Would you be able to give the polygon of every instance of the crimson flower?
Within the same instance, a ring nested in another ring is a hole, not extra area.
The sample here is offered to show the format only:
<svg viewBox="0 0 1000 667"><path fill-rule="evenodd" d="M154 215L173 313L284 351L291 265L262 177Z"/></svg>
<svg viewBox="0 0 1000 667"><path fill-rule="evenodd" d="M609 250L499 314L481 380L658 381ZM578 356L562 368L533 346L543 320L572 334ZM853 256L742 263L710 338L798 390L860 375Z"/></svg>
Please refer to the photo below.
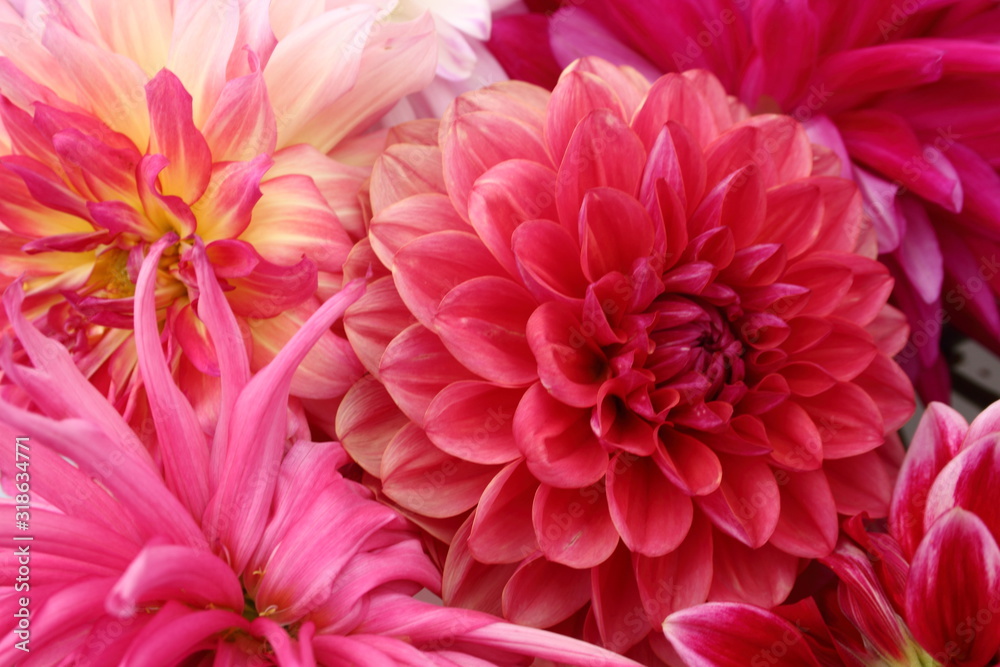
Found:
<svg viewBox="0 0 1000 667"><path fill-rule="evenodd" d="M912 388L891 357L906 340L902 315L884 304L893 285L886 269L874 260L874 237L863 232L860 196L831 152L811 145L803 127L787 115L750 116L708 72L670 73L651 85L633 70L586 58L567 69L552 94L525 83L505 83L459 97L442 119L397 128L372 174L370 236L348 260L348 274L381 261L375 281L345 317L346 334L371 375L352 388L339 409L337 429L349 453L381 484L381 492L451 546L445 566L445 601L499 611L519 622L547 628L582 613L585 636L624 653L635 646L672 611L711 599L777 605L785 599L804 559L827 556L837 543L838 513L886 515L893 476L892 443L879 448L912 411Z"/></svg>

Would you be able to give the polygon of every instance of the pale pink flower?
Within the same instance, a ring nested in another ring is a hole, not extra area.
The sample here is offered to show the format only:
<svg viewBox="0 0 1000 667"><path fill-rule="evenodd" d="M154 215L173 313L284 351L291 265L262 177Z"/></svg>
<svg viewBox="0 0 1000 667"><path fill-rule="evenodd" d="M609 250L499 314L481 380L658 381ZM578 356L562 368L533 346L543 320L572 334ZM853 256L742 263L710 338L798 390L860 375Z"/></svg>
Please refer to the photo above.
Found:
<svg viewBox="0 0 1000 667"><path fill-rule="evenodd" d="M321 303L342 288L342 263L364 228L356 194L375 156L368 139L355 137L404 95L422 89L434 76L438 44L433 16L416 6L405 16L384 16L378 2L341 2L153 0L68 0L52 3L0 1L0 121L0 284L24 276L26 315L48 335L65 342L85 374L126 406L137 388L131 319L138 265L148 246L172 232L179 240L164 251L157 282L157 317L171 329L183 355L177 371L189 395L211 395L217 388L218 361L196 313L197 294L187 260L195 238L200 238L241 324L255 370L268 362ZM343 337L327 331L293 378L293 395L322 400L339 396L362 371Z"/></svg>
<svg viewBox="0 0 1000 667"><path fill-rule="evenodd" d="M370 289L345 315L346 334L372 376L359 382L342 402L336 426L348 452L381 484L381 491L451 547L445 567L445 601L500 610L516 621L548 628L573 616L584 626L568 629L623 652L637 645L671 611L710 599L778 604L786 598L803 559L826 556L836 544L838 513L887 513L896 441L878 449L912 411L912 388L891 357L905 341L905 322L885 301L893 285L886 269L873 260L874 239L862 233L860 197L831 152L812 146L803 128L788 116L749 116L705 71L666 75L651 85L634 71L587 58L568 68L553 93L513 81L460 96L440 122L422 122L395 129L372 174L370 239L357 245L345 270L352 276L381 261Z"/></svg>
<svg viewBox="0 0 1000 667"><path fill-rule="evenodd" d="M914 338L902 357L926 399L948 400L948 370L939 350L941 328L950 321L999 353L1000 235L1000 138L994 118L1000 87L996 74L1000 53L1000 9L995 2L975 0L587 0L528 0L535 13L498 17L490 46L512 77L553 86L555 70L579 57L592 54L654 74L697 67L710 70L754 112L782 111L803 121L813 139L842 156L842 175L856 180L865 199L866 219L877 232L880 252L898 280L894 298L911 323Z"/></svg>
<svg viewBox="0 0 1000 667"><path fill-rule="evenodd" d="M183 665L451 665L526 664L526 656L541 656L574 664L635 665L601 649L538 630L515 627L476 611L448 609L411 598L425 587L438 592L441 580L414 527L357 483L343 478L337 470L349 460L338 443L312 441L287 401L294 369L364 286L355 280L319 308L266 367L251 374L234 313L228 306L200 240L191 248L191 266L200 295L198 310L219 353L222 387L212 434L202 431L192 406L173 381L156 324L155 279L162 253L177 240L169 235L154 243L139 268L135 313L136 346L160 447L152 456L121 416L80 373L66 349L31 325L21 313L23 294L16 283L4 293L4 307L32 366L14 363L8 339L0 359L7 381L0 410L4 436L29 433L27 474L8 447L0 460L7 490L28 479L31 505L27 532L15 529L16 496L1 501L7 543L29 547L30 588L13 594L19 559L5 548L1 628L12 638L21 594L30 598L30 653L21 653L10 640L0 647L0 662L28 667L59 664L162 666ZM32 541L12 542L11 537L28 535Z"/></svg>

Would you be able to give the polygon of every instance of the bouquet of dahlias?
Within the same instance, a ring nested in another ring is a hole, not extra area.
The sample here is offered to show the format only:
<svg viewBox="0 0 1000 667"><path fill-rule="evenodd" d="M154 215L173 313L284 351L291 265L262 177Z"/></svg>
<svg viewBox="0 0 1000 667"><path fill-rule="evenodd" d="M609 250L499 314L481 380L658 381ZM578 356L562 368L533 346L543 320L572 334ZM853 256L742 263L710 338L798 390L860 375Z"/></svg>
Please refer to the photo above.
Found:
<svg viewBox="0 0 1000 667"><path fill-rule="evenodd" d="M546 665L678 667L994 667L1000 664L1000 394L975 383L957 351L976 346L985 365L1000 351L1000 3L984 0L0 0L0 665L31 667L340 667Z"/></svg>

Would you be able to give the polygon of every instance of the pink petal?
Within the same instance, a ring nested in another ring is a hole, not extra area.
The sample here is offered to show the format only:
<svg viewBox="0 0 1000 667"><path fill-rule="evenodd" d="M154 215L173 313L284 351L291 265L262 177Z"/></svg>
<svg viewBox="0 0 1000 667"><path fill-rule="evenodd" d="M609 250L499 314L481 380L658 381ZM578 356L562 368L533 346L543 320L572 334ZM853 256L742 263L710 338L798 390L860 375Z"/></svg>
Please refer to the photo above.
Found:
<svg viewBox="0 0 1000 667"><path fill-rule="evenodd" d="M390 442L383 455L380 474L385 494L405 507L427 517L440 518L458 515L476 505L485 489L498 470L496 466L486 466L467 462L447 454L436 447L419 427L411 423L403 427Z"/></svg>
<svg viewBox="0 0 1000 667"><path fill-rule="evenodd" d="M752 548L758 548L766 543L774 531L779 519L780 507L779 489L773 473L768 465L757 459L726 456L723 460L723 473L721 487L707 496L700 496L697 500L699 507L708 514L715 526Z"/></svg>
<svg viewBox="0 0 1000 667"><path fill-rule="evenodd" d="M868 394L852 383L840 383L813 398L795 397L795 402L806 410L819 431L824 459L838 459L857 455L873 449L882 444L885 435L884 422L877 406Z"/></svg>
<svg viewBox="0 0 1000 667"><path fill-rule="evenodd" d="M824 454L823 434L817 426L809 411L797 402L786 401L762 415L761 419L767 430L767 439L773 449L770 457L777 465L795 470L818 470L822 465Z"/></svg>
<svg viewBox="0 0 1000 667"><path fill-rule="evenodd" d="M635 554L633 558L636 579L642 600L642 606L651 622L661 624L664 618L675 611L705 602L709 595L713 574L713 543L711 526L699 515L681 545L666 555L651 558Z"/></svg>
<svg viewBox="0 0 1000 667"><path fill-rule="evenodd" d="M930 654L949 656L947 662L958 665L984 665L993 660L1000 645L1000 618L994 610L1000 594L1000 549L984 523L975 515L960 509L954 509L941 517L930 529L914 555L907 586L906 603L906 619L914 636ZM964 592L956 596L957 590Z"/></svg>
<svg viewBox="0 0 1000 667"><path fill-rule="evenodd" d="M704 148L719 135L720 129L703 98L689 79L681 75L669 73L656 80L653 84L632 122L632 128L648 149L652 149L654 143L662 128L669 120L682 126L694 136L698 146Z"/></svg>
<svg viewBox="0 0 1000 667"><path fill-rule="evenodd" d="M248 631L249 623L240 615L228 610L214 609L199 611L168 602L143 629L132 642L130 649L122 661L121 665L142 665L152 667L166 667L177 664L190 655L199 652L214 635L220 635L230 629Z"/></svg>
<svg viewBox="0 0 1000 667"><path fill-rule="evenodd" d="M578 611L591 598L591 577L589 571L571 568L551 561L539 555L525 560L512 576L503 591L503 609L504 617L515 623L532 627L551 627L565 620Z"/></svg>
<svg viewBox="0 0 1000 667"><path fill-rule="evenodd" d="M484 491L475 513L469 540L469 548L477 560L484 563L510 563L524 560L526 556L536 552L538 548L531 522L532 504L538 484L521 461L515 461L499 472Z"/></svg>
<svg viewBox="0 0 1000 667"><path fill-rule="evenodd" d="M579 236L581 247L581 265L587 278L593 282L614 271L626 274L632 270L636 261L649 257L653 250L654 232L652 220L644 208L632 197L612 188L590 188L584 197L580 214Z"/></svg>
<svg viewBox="0 0 1000 667"><path fill-rule="evenodd" d="M628 548L623 545L617 549L612 557L591 570L593 597L592 612L601 641L604 646L616 652L624 653L642 640L653 628L644 612Z"/></svg>
<svg viewBox="0 0 1000 667"><path fill-rule="evenodd" d="M820 665L799 630L790 623L768 611L744 604L722 603L710 603L672 613L664 622L663 628L668 640L685 662L693 667L743 667L756 658L765 661L770 657L799 665L809 665L816 667Z"/></svg>
<svg viewBox="0 0 1000 667"><path fill-rule="evenodd" d="M535 531L541 550L550 560L579 569L593 567L607 560L615 550L620 538L609 513L607 499L602 489L595 485L581 489L557 489L544 484L539 487L535 497L532 515Z"/></svg>
<svg viewBox="0 0 1000 667"><path fill-rule="evenodd" d="M517 406L524 392L519 389L506 389L487 382L457 382L448 386L435 397L428 408L425 429L430 440L445 452L471 462L486 464L505 464L520 456L514 437L513 422Z"/></svg>
<svg viewBox="0 0 1000 667"><path fill-rule="evenodd" d="M619 453L611 462L608 469L607 490L611 516L624 542L632 552L651 557L661 556L675 550L683 541L691 525L693 514L693 506L690 499L666 479L656 465L647 457L639 457L629 454Z"/></svg>
<svg viewBox="0 0 1000 667"><path fill-rule="evenodd" d="M163 69L146 86L151 124L151 133L149 153L164 155L170 163L158 174L163 194L177 196L190 205L198 200L205 191L210 180L212 165L212 153L205 139L196 127L192 118L192 99L178 78L168 70Z"/></svg>
<svg viewBox="0 0 1000 667"><path fill-rule="evenodd" d="M594 406L598 400L598 391L611 372L602 350L593 340L582 335L580 322L570 309L556 302L548 302L538 307L528 321L527 330L528 343L538 363L538 373L543 385L555 398L571 406L584 408Z"/></svg>
<svg viewBox="0 0 1000 667"><path fill-rule="evenodd" d="M994 436L984 438L964 449L941 470L928 491L923 523L924 532L928 531L940 517L954 507L960 507L977 515L996 539L1000 540L1000 497L1000 479L1000 447Z"/></svg>
<svg viewBox="0 0 1000 667"><path fill-rule="evenodd" d="M790 554L805 558L820 558L829 554L835 547L839 531L838 517L833 495L824 473L818 470L805 472L792 472L780 471L775 474L780 482L781 510L775 530L770 539L772 545Z"/></svg>
<svg viewBox="0 0 1000 667"><path fill-rule="evenodd" d="M159 176L168 165L169 161L161 154L146 154L140 161L137 167L136 180L142 206L147 218L161 233L175 232L183 239L193 234L197 226L197 220L187 204L179 196L162 194L159 189Z"/></svg>
<svg viewBox="0 0 1000 667"><path fill-rule="evenodd" d="M551 486L577 488L588 486L597 482L603 477L608 465L608 455L597 440L590 425L590 414L586 411L568 406L553 398L539 382L526 391L515 412L513 424L513 432L516 443L525 456L529 470L537 479Z"/></svg>
<svg viewBox="0 0 1000 667"><path fill-rule="evenodd" d="M371 203L373 216L378 216L387 207L415 195L424 194L447 194L442 168L442 151L437 145L437 137L435 133L433 146L405 143L396 143L388 146L376 161L372 169L371 186Z"/></svg>
<svg viewBox="0 0 1000 667"><path fill-rule="evenodd" d="M679 431L664 430L659 433L664 447L657 450L654 459L668 479L687 494L695 496L704 496L717 490L723 478L723 469L718 456L706 445L698 439Z"/></svg>
<svg viewBox="0 0 1000 667"><path fill-rule="evenodd" d="M784 552L769 544L754 550L716 530L713 534L713 578L708 600L739 602L770 608L782 604L791 592L800 568L800 559Z"/></svg>
<svg viewBox="0 0 1000 667"><path fill-rule="evenodd" d="M357 382L348 392L341 403L336 416L336 431L344 448L357 463L368 473L375 476L379 475L383 453L392 437L409 421L399 410L381 383L372 377L366 376Z"/></svg>
<svg viewBox="0 0 1000 667"><path fill-rule="evenodd" d="M370 284L365 295L349 308L345 315L344 324L347 337L358 357L369 372L377 376L381 357L392 340L415 321L400 298L390 275L376 280Z"/></svg>
<svg viewBox="0 0 1000 667"><path fill-rule="evenodd" d="M548 149L554 163L561 164L572 135L578 123L591 112L598 109L606 109L614 113L620 121L627 121L621 101L610 86L595 75L575 70L571 68L563 73L554 89L546 111L547 121L544 134Z"/></svg>
<svg viewBox="0 0 1000 667"><path fill-rule="evenodd" d="M241 51L243 44L236 42L240 19L240 7L229 5L218 7L207 6L195 0L177 0L174 9L174 27L167 66L177 76L194 98L193 117L198 127L205 127L205 122L220 96L227 78L226 73L230 52Z"/></svg>
<svg viewBox="0 0 1000 667"><path fill-rule="evenodd" d="M903 463L892 499L889 518L892 535L900 544L906 557L911 558L924 534L924 515L928 494L934 481L945 466L959 451L969 427L964 418L952 408L943 404L934 402L927 407L911 440L906 458Z"/></svg>
<svg viewBox="0 0 1000 667"><path fill-rule="evenodd" d="M473 521L472 517L464 521L453 537L443 568L441 597L446 605L478 610L497 615L501 615L501 597L504 589L512 575L518 567L516 563L500 565L486 565L476 560L468 547L468 540Z"/></svg>
<svg viewBox="0 0 1000 667"><path fill-rule="evenodd" d="M312 297L317 288L317 268L309 259L303 258L293 265L283 266L272 263L263 258L251 243L241 240L223 240L212 242L206 249L209 259L215 264L224 259L237 266L253 268L249 274L229 279L232 290L227 293L227 300L237 315L257 319L267 320L278 316L290 309L302 304Z"/></svg>
<svg viewBox="0 0 1000 667"><path fill-rule="evenodd" d="M201 222L198 229L199 235L206 241L210 242L219 239L230 239L239 237L250 224L252 215L257 215L255 208L262 194L260 188L261 179L272 165L272 161L266 154L248 162L231 162L214 165L206 194L191 208Z"/></svg>
<svg viewBox="0 0 1000 667"><path fill-rule="evenodd" d="M221 91L220 96L205 123L203 133L212 153L214 162L244 161L253 159L259 155L275 153L277 138L277 122L270 102L262 73L258 71L227 81Z"/></svg>
<svg viewBox="0 0 1000 667"><path fill-rule="evenodd" d="M139 365L156 428L158 445L167 486L185 505L193 516L201 517L209 498L209 447L192 406L175 382L163 352L158 331L155 298L155 285L159 262L166 247L177 241L172 235L163 238L151 247L138 276L134 314L136 351Z"/></svg>
<svg viewBox="0 0 1000 667"><path fill-rule="evenodd" d="M514 386L530 384L538 378L537 363L527 341L526 326L536 306L534 298L522 287L510 280L488 276L467 281L453 288L441 301L433 321L434 327L444 344L464 366L487 380L502 386Z"/></svg>
<svg viewBox="0 0 1000 667"><path fill-rule="evenodd" d="M518 269L527 287L539 300L581 298L589 284L581 269L578 245L573 236L565 227L549 220L534 220L523 223L514 230L511 240L512 247Z"/></svg>
<svg viewBox="0 0 1000 667"><path fill-rule="evenodd" d="M850 516L864 512L873 517L884 517L888 515L890 502L899 467L888 459L886 452L892 450L902 451L902 445L898 437L890 436L882 446L868 452L843 459L826 460L823 467L837 505L838 513Z"/></svg>
<svg viewBox="0 0 1000 667"><path fill-rule="evenodd" d="M385 266L391 269L394 265L397 252L411 241L435 232L450 231L469 232L468 224L459 217L447 196L439 193L419 193L386 206L372 218L369 237L374 251Z"/></svg>

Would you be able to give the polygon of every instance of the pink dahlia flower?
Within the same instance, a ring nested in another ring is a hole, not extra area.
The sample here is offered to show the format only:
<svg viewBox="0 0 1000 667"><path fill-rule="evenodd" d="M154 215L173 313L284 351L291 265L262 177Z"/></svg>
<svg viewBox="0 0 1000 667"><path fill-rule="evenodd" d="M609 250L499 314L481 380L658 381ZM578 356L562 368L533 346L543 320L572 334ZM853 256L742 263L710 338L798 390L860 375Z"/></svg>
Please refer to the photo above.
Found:
<svg viewBox="0 0 1000 667"><path fill-rule="evenodd" d="M952 321L1000 353L1000 316L995 299L1000 290L1000 177L1000 136L993 118L1000 91L996 70L1000 57L1000 9L995 2L946 0L820 0L787 2L774 0L566 0L555 14L523 14L497 19L491 47L511 76L552 86L552 71L583 55L595 55L654 74L698 67L710 70L754 112L784 111L803 121L812 139L842 156L841 175L856 180L864 198L867 222L877 231L879 251L897 279L895 302L907 315L914 335L902 358L912 373L920 372L918 385L927 399L948 400L948 373L938 348L942 326ZM558 10L560 2L540 2L537 11Z"/></svg>
<svg viewBox="0 0 1000 667"><path fill-rule="evenodd" d="M168 324L183 355L178 371L188 395L205 394L213 384L194 371L217 376L219 362L196 312L197 293L187 257L199 237L243 329L255 370L268 362L321 303L342 288L342 263L364 228L356 194L375 156L365 140L351 139L405 94L419 90L433 78L438 44L432 15L414 8L405 18L383 13L377 3L240 2L67 0L52 6L1 0L0 11L0 281L4 286L23 274L27 317L49 336L65 342L86 376L127 404L137 387L132 319L135 283L141 258L151 244L173 232L179 239L164 251L157 277L157 317ZM363 371L343 337L326 332L293 379L292 394L313 400L340 396Z"/></svg>
<svg viewBox="0 0 1000 667"><path fill-rule="evenodd" d="M834 656L836 660L822 660L822 664L867 665L946 665L984 667L1000 661L1000 483L1000 404L995 404L969 424L953 409L935 402L923 416L901 470L889 517L888 531L866 530L859 516L845 526L853 541L844 537L834 553L822 561L838 578L831 595L822 594L770 613L762 609L732 604L705 605L672 614L663 625L668 639L680 655L691 665L774 664L770 658L798 655L797 664L820 664L816 658Z"/></svg>
<svg viewBox="0 0 1000 667"><path fill-rule="evenodd" d="M515 627L482 613L443 608L411 598L424 587L439 591L440 574L424 552L418 531L393 510L374 500L368 490L336 472L348 459L338 443L314 441L289 408L288 397L294 369L363 287L357 280L321 306L271 362L254 375L240 346L241 334L200 241L191 250L195 286L200 289L199 312L218 347L222 386L212 434L205 435L192 406L172 379L156 325L156 275L163 254L177 239L169 236L154 243L139 269L135 314L136 346L160 445L155 459L119 414L81 374L66 349L31 325L21 313L23 293L16 283L4 293L4 308L32 366L14 363L8 339L0 361L8 382L0 406L5 440L29 433L20 457L9 447L0 461L8 495L1 502L7 542L22 548L21 556L4 549L2 613L4 635L14 637L20 608L27 608L30 622L23 653L9 640L0 649L0 662L28 667L63 664L162 666L183 665L459 665L526 664L526 656L554 657L571 664L635 665L599 648L534 629ZM15 579L25 563L31 571L15 593ZM25 500L16 494L28 494L29 512L15 506Z"/></svg>
<svg viewBox="0 0 1000 667"><path fill-rule="evenodd" d="M651 85L633 70L586 58L567 69L552 94L526 83L505 83L459 97L441 120L398 128L372 173L370 239L355 248L348 272L381 261L380 275L344 318L347 335L371 375L345 396L336 425L349 453L380 482L383 493L451 545L445 568L445 601L474 606L502 601L504 613L513 620L547 628L587 607L584 635L622 652L636 644L671 611L709 599L750 601L769 606L785 600L804 558L825 557L836 544L838 513L885 515L892 486L894 441L879 449L912 412L912 388L891 358L906 340L905 322L885 303L893 284L887 270L873 259L874 239L864 235L856 185L840 177L836 155L811 145L803 127L786 115L749 116L705 71L666 75Z"/></svg>

